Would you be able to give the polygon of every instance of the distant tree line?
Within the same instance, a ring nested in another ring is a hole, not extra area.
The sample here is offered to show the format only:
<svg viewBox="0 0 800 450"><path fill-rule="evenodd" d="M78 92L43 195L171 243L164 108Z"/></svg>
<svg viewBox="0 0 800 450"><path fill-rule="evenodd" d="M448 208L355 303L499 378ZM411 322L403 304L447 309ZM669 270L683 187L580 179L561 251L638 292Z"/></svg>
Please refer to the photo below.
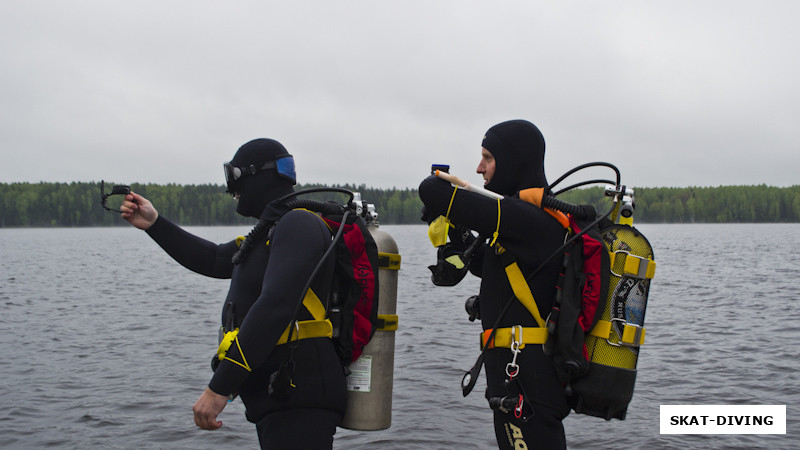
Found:
<svg viewBox="0 0 800 450"><path fill-rule="evenodd" d="M117 215L102 208L100 183L83 182L61 183L42 182L38 183L0 183L0 227L81 227L127 225ZM160 214L181 225L227 225L250 224L255 221L235 214L236 200L226 193L224 185L131 184L131 190L151 200ZM379 215L379 222L385 224L418 223L422 204L415 189L382 189L368 188L364 185L341 185L335 186L360 193L363 201L374 204ZM312 194L308 199L344 201L347 197L343 194ZM118 207L122 196L108 197L108 207ZM296 190L324 186L318 185L296 185ZM113 187L107 183L105 189L108 194Z"/></svg>
<svg viewBox="0 0 800 450"><path fill-rule="evenodd" d="M800 185L783 188L763 185L755 186L736 186L663 188L634 188L635 220L639 222L654 223L756 223L779 222L800 222ZM610 199L604 196L604 188L594 187L583 189L575 189L559 196L562 200L584 204L588 203L597 206L598 212L606 212L611 206Z"/></svg>
<svg viewBox="0 0 800 450"><path fill-rule="evenodd" d="M635 188L635 217L637 222L660 223L788 222L800 222L800 185L783 188L760 185L752 186L690 187L682 188ZM69 183L0 183L0 227L82 227L124 225L117 214L105 211L100 204L100 183L73 182ZM130 188L153 202L160 214L182 225L226 225L249 224L254 220L242 217L235 213L236 201L226 193L224 185L133 184ZM415 189L385 189L369 188L364 185L336 185L336 187L360 193L362 200L374 204L381 224L419 224L422 206ZM590 203L596 205L599 212L607 210L610 204L601 187L572 190L558 197L574 203ZM308 198L344 200L344 195L316 194ZM119 196L109 198L109 207L119 203ZM297 190L323 185L297 185ZM106 185L106 191L110 192L112 186Z"/></svg>

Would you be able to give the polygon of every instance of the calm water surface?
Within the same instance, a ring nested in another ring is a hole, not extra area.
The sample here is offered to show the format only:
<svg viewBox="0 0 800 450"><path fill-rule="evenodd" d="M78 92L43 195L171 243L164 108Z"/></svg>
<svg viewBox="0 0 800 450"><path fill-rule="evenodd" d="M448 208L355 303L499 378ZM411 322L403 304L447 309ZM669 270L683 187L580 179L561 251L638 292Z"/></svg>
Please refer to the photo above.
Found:
<svg viewBox="0 0 800 450"><path fill-rule="evenodd" d="M0 448L254 448L258 441L239 401L230 404L222 414L223 428L214 432L201 431L193 424L191 406L210 378L209 360L216 347L218 320L228 282L198 276L177 265L141 231L125 227L80 229L0 229L0 346L7 356L0 361ZM800 225L642 225L638 226L652 242L658 265L647 312L647 342L640 356L636 391L625 421L610 421L572 414L565 421L569 446L575 449L620 448L797 448L800 395L798 345L800 338L800 254ZM400 275L398 309L401 327L397 333L392 428L376 432L338 431L335 440L336 449L489 449L495 447L490 411L483 397L484 376L469 397L462 398L459 385L462 374L476 360L479 325L469 322L463 308L464 299L477 292L478 280L470 277L454 288L432 287L427 267L435 258L423 226L382 226L396 239L404 261ZM660 404L787 404L787 436L663 436L658 433ZM248 232L248 227L196 227L189 230L217 243Z"/></svg>

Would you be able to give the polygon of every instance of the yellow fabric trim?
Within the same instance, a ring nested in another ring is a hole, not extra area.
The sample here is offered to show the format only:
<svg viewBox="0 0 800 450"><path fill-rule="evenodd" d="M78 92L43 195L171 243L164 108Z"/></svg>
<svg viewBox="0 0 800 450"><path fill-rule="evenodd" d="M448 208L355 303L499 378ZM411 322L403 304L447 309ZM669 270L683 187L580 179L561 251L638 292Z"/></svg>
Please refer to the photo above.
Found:
<svg viewBox="0 0 800 450"><path fill-rule="evenodd" d="M396 270L400 270L401 264L401 255L393 253L379 252L378 255L378 263L379 269Z"/></svg>
<svg viewBox="0 0 800 450"><path fill-rule="evenodd" d="M632 324L625 323L623 329L623 334L622 338L619 342L619 344L638 347L644 343L645 335L645 328ZM590 335L603 339L611 340L612 322L604 320L599 320L595 327L590 331Z"/></svg>
<svg viewBox="0 0 800 450"><path fill-rule="evenodd" d="M481 333L481 348L510 348L512 341L512 328L499 328L491 342L487 345L487 341L493 329L487 329ZM522 327L522 341L519 348L524 348L525 344L545 344L549 335L546 328L538 327Z"/></svg>
<svg viewBox="0 0 800 450"><path fill-rule="evenodd" d="M217 351L218 359L223 360L227 352L238 334L238 327L232 331L227 332L224 336L219 345Z"/></svg>
<svg viewBox="0 0 800 450"><path fill-rule="evenodd" d="M626 324L624 328L621 342L625 345L636 346L636 347L640 346L644 343L645 333L645 328L630 324Z"/></svg>
<svg viewBox="0 0 800 450"><path fill-rule="evenodd" d="M324 337L331 338L333 329L332 324L329 319L324 320L318 320L298 321L288 326L276 343L276 345L281 345L287 343L288 339L288 336L292 326L296 326L292 334L292 341L311 338Z"/></svg>
<svg viewBox="0 0 800 450"><path fill-rule="evenodd" d="M515 262L505 268L506 273L513 291L518 300L524 305L533 316L540 327L545 327L545 323L540 314L534 298L529 286L517 263Z"/></svg>
<svg viewBox="0 0 800 450"><path fill-rule="evenodd" d="M429 225L428 232L429 239L434 247L439 247L446 244L450 224L449 220L444 216L439 216Z"/></svg>
<svg viewBox="0 0 800 450"><path fill-rule="evenodd" d="M493 238L489 245L491 246L494 245L498 238L499 234L500 221L501 211L501 207L500 200L498 197L497 202L497 223L495 232L493 234Z"/></svg>
<svg viewBox="0 0 800 450"><path fill-rule="evenodd" d="M455 267L457 269L461 269L466 266L459 255L453 255L445 259L445 261L449 263Z"/></svg>
<svg viewBox="0 0 800 450"><path fill-rule="evenodd" d="M449 219L449 214L458 188L459 187L455 186L449 203L447 211L445 217Z"/></svg>
<svg viewBox="0 0 800 450"><path fill-rule="evenodd" d="M332 338L332 323L326 317L326 311L324 306L313 290L309 289L306 294L303 301L303 306L307 309L315 320L299 321L295 322L286 328L275 345L281 345L287 343L292 326L295 326L292 336L292 341L311 338L322 337Z"/></svg>
<svg viewBox="0 0 800 450"><path fill-rule="evenodd" d="M379 321L382 321L382 326L376 329L376 331L395 331L398 329L399 317L397 314L378 314Z"/></svg>
<svg viewBox="0 0 800 450"><path fill-rule="evenodd" d="M608 339L610 335L611 331L611 322L603 320L599 320L593 329L590 331L590 335L598 337L604 339Z"/></svg>
<svg viewBox="0 0 800 450"><path fill-rule="evenodd" d="M312 317L316 320L321 320L325 319L326 315L326 311L325 307L320 300L313 290L309 288L304 298L303 302L303 306L311 313Z"/></svg>
<svg viewBox="0 0 800 450"><path fill-rule="evenodd" d="M615 252L609 252L612 263L612 267L615 267L618 258L624 258L623 267L623 273L639 279L652 279L654 276L656 268L656 264L653 260L628 253L624 251L617 251Z"/></svg>
<svg viewBox="0 0 800 450"><path fill-rule="evenodd" d="M227 332L224 336L217 350L217 356L220 361L225 360L229 361L243 368L249 372L252 372L252 368L249 365L238 341L238 327L232 331ZM226 356L229 349L233 342L235 342L242 358L242 363Z"/></svg>
<svg viewBox="0 0 800 450"><path fill-rule="evenodd" d="M428 236L433 246L437 248L446 244L449 230L451 223L449 219L449 214L458 188L455 186L445 215L437 217L435 220L430 223L428 230Z"/></svg>
<svg viewBox="0 0 800 450"><path fill-rule="evenodd" d="M244 236L237 236L235 240L235 242L237 247L241 247L242 243L245 241L246 237ZM265 245L268 246L269 246L270 243L269 240L267 240Z"/></svg>

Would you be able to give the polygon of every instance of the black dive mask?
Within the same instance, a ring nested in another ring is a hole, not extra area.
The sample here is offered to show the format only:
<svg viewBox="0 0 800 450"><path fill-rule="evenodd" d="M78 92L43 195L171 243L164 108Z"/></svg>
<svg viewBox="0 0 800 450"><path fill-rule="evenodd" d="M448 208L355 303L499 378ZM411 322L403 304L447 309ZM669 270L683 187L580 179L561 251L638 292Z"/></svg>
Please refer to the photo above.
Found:
<svg viewBox="0 0 800 450"><path fill-rule="evenodd" d="M108 198L112 196L120 195L124 197L131 192L130 186L124 185L113 185L111 193L106 193L104 187L104 182L105 181L101 180L101 203L102 207L108 211L113 211L118 213L122 213L117 207L113 207L108 206ZM121 202L116 202L115 206Z"/></svg>
<svg viewBox="0 0 800 450"><path fill-rule="evenodd" d="M248 175L252 175L264 170L276 168L278 175L292 182L292 184L296 184L295 164L292 156L288 154L280 156L274 160L271 160L258 167L254 164L244 167L237 167L228 162L223 164L227 187L226 192L235 195L238 185L237 181L243 177Z"/></svg>

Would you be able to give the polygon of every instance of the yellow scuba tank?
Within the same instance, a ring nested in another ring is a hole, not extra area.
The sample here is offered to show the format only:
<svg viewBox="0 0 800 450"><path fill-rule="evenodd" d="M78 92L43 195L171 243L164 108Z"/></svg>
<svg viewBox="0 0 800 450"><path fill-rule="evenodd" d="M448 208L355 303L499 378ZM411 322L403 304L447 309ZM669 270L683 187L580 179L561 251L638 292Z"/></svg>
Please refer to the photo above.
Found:
<svg viewBox="0 0 800 450"><path fill-rule="evenodd" d="M616 223L600 228L603 245L610 257L609 281L604 306L599 320L586 336L584 342L590 364L588 374L572 382L575 412L602 417L608 420L612 418L624 419L633 394L639 350L645 339L644 319L651 279L654 275L656 266L652 246L643 234L633 227L632 209L623 199L612 218Z"/></svg>
<svg viewBox="0 0 800 450"><path fill-rule="evenodd" d="M378 316L381 323L359 358L348 366L350 373L347 378L348 399L346 413L340 426L349 429L367 431L387 429L391 424L395 334L399 322L396 313L398 273L401 259L396 242L387 232L379 229L376 218L377 214L371 212L367 217L367 228L377 245L379 257L378 287L379 291Z"/></svg>

